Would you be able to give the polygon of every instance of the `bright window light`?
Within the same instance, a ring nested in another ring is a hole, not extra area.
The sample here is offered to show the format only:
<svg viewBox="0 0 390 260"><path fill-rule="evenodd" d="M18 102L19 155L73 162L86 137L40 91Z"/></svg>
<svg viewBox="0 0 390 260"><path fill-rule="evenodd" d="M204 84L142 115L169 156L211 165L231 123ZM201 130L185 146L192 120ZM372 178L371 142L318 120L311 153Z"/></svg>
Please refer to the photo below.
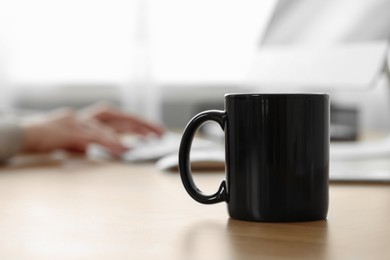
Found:
<svg viewBox="0 0 390 260"><path fill-rule="evenodd" d="M248 71L249 64L268 16L275 0L260 1L256 0L189 0L185 1L171 0L0 0L0 74L16 85L54 85L72 83L126 83L137 77L151 76L156 82L223 82L240 80Z"/></svg>

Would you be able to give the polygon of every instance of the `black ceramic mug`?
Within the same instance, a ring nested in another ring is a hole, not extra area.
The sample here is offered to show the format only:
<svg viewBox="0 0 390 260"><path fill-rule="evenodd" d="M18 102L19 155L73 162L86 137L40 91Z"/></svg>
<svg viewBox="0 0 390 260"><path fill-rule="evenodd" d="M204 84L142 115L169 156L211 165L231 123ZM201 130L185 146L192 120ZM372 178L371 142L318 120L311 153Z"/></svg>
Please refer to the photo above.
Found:
<svg viewBox="0 0 390 260"><path fill-rule="evenodd" d="M329 96L325 94L226 94L225 99L225 111L213 110L203 112L197 115L188 123L181 140L179 155L179 166L182 182L189 195L200 203L211 204L223 201L227 202L230 218L252 221L264 221L268 222L285 221L307 221L325 219L328 211L329 140ZM190 159L191 143L197 129L204 123L211 120L218 123L225 132L226 181L222 182L217 192L211 195L205 195L198 189L193 180L191 172Z"/></svg>

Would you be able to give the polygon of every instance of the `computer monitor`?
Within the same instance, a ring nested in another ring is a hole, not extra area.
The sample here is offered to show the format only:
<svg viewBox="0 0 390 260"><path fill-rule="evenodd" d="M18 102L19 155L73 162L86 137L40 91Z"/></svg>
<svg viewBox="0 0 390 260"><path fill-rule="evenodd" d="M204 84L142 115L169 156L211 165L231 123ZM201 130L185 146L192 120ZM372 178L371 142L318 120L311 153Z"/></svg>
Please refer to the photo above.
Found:
<svg viewBox="0 0 390 260"><path fill-rule="evenodd" d="M345 89L365 89L373 86L386 66L390 31L390 17L387 12L390 8L390 0L331 0L327 1L317 0L279 0L269 21L267 29L260 39L260 47L249 75L249 85L268 90L314 90L327 91Z"/></svg>

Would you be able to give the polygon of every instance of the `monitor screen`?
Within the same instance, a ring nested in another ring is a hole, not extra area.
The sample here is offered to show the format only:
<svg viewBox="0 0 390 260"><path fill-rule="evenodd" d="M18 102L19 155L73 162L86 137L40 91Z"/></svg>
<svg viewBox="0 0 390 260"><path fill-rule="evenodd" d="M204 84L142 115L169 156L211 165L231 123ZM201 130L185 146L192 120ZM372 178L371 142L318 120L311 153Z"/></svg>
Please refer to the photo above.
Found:
<svg viewBox="0 0 390 260"><path fill-rule="evenodd" d="M390 17L387 12L390 8L390 0L331 0L327 1L317 0L279 0L269 21L267 29L261 38L259 50L255 57L253 66L249 74L249 84L266 89L310 90L316 90L327 91L337 89L364 89L373 86L385 67L387 56L390 31Z"/></svg>

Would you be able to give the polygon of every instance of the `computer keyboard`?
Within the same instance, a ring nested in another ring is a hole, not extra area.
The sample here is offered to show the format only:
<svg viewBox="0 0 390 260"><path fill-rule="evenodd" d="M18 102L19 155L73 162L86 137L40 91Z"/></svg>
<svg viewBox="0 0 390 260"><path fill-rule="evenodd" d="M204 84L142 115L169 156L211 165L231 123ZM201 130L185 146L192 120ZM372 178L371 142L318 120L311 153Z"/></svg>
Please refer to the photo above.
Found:
<svg viewBox="0 0 390 260"><path fill-rule="evenodd" d="M137 162L154 161L173 153L178 153L181 140L181 134L173 133L174 132L169 132L160 137L154 137L142 138L131 144L131 149L123 154L122 157L123 161L128 162ZM209 148L215 147L216 143L212 141L196 137L193 141L192 145L192 149Z"/></svg>

